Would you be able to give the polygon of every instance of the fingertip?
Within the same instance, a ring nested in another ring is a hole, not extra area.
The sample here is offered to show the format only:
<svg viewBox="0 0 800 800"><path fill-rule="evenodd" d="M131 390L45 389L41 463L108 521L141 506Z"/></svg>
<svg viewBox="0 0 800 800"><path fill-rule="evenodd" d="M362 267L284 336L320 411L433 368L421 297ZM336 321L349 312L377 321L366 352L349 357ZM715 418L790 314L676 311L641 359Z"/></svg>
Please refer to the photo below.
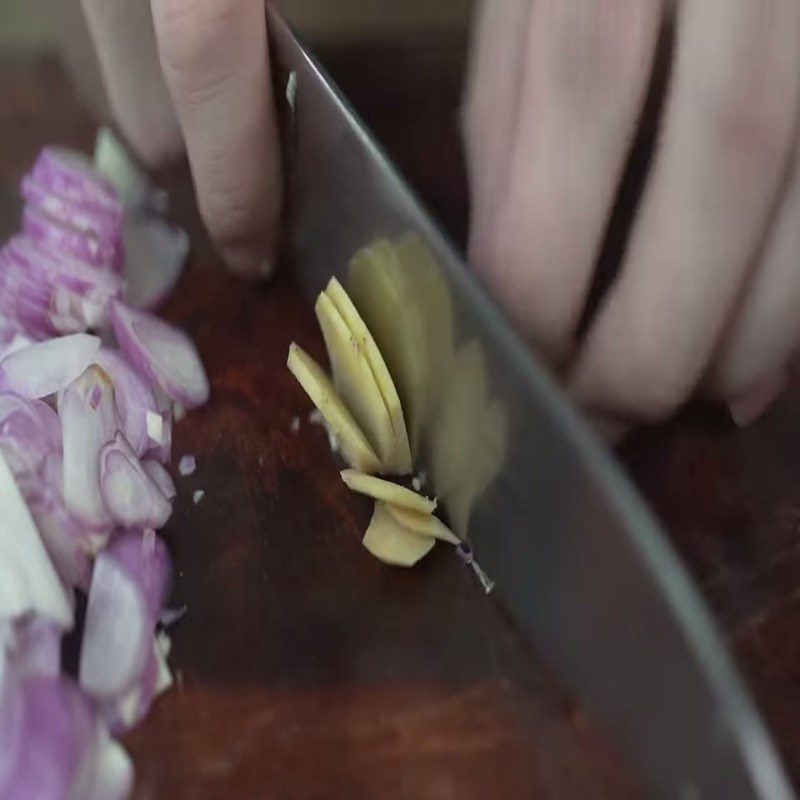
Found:
<svg viewBox="0 0 800 800"><path fill-rule="evenodd" d="M198 3L188 0L152 0L161 61L183 131L199 208L204 222L226 265L237 275L251 279L265 278L275 260L282 195L280 151L272 92L264 5L263 0L220 0Z"/></svg>
<svg viewBox="0 0 800 800"><path fill-rule="evenodd" d="M265 254L263 248L251 246L225 247L221 252L222 258L225 264L230 271L240 277L251 280L265 280L271 277L274 271L274 259Z"/></svg>
<svg viewBox="0 0 800 800"><path fill-rule="evenodd" d="M738 427L747 427L759 419L777 399L785 387L788 381L788 374L785 370L760 382L748 390L729 401L728 406L732 419Z"/></svg>

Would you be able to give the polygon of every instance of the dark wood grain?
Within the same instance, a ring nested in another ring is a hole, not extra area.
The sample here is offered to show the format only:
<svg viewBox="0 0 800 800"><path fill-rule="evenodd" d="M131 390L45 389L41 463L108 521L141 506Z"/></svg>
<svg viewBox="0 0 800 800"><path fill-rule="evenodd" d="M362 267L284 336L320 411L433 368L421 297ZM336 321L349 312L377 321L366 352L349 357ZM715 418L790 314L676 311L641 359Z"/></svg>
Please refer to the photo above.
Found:
<svg viewBox="0 0 800 800"><path fill-rule="evenodd" d="M776 738L796 786L800 783L800 417L800 384L796 381L760 422L745 430L737 430L722 411L696 407L665 427L637 433L622 449L623 460L662 520L716 615Z"/></svg>
<svg viewBox="0 0 800 800"><path fill-rule="evenodd" d="M191 230L194 248L190 267L163 313L192 334L210 373L213 401L176 426L174 454L195 453L199 469L189 478L179 478L175 512L165 531L175 559L174 605L187 604L187 616L173 629L175 688L158 700L148 720L125 739L137 766L136 798L176 800L259 800L263 798L621 798L641 796L637 786L595 728L570 701L449 548L439 547L421 567L410 572L383 567L364 552L359 541L369 514L369 504L343 489L322 430L307 423L308 402L284 368L288 342L295 338L321 356L321 342L310 306L285 276L259 289L239 283L222 272L196 218L188 175L182 169L163 177L171 192L174 215ZM0 232L8 236L18 225L17 182L43 144L55 142L88 149L94 132L54 64L45 62L0 64ZM206 492L199 505L191 501L196 488ZM302 423L295 434L290 423L296 414Z"/></svg>

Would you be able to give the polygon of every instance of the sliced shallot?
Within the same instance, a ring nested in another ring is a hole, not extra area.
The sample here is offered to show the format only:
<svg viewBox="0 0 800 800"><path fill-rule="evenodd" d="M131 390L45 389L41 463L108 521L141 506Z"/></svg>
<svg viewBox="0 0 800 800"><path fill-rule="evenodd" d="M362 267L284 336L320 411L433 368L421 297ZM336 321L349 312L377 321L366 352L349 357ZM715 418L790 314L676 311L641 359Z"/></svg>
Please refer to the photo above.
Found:
<svg viewBox="0 0 800 800"><path fill-rule="evenodd" d="M169 579L170 561L164 543L153 535L130 533L117 538L96 560L89 595L79 671L80 685L91 695L109 700L120 699L140 680L147 666L153 631L164 601Z"/></svg>
<svg viewBox="0 0 800 800"><path fill-rule="evenodd" d="M153 637L151 650L148 654L146 666L138 682L123 696L110 703L105 703L102 708L103 716L113 732L120 733L132 728L144 718L157 695L169 688L172 684L172 676L166 661L169 647L165 648L162 642L166 634L161 633Z"/></svg>
<svg viewBox="0 0 800 800"><path fill-rule="evenodd" d="M96 362L111 376L114 388L114 397L118 423L126 438L138 456L142 456L150 446L147 422L148 413L157 413L156 398L151 388L130 365L121 352L105 348L97 355Z"/></svg>
<svg viewBox="0 0 800 800"><path fill-rule="evenodd" d="M180 475L185 477L193 474L196 470L196 460L194 456L190 454L182 456L179 462L178 469Z"/></svg>
<svg viewBox="0 0 800 800"><path fill-rule="evenodd" d="M4 357L35 343L35 341L12 325L8 322L0 332L0 361Z"/></svg>
<svg viewBox="0 0 800 800"><path fill-rule="evenodd" d="M106 507L116 522L127 528L141 527L160 528L165 524L171 514L171 504L157 484L144 469L132 448L121 432L117 432L113 440L102 448L99 455L100 467L100 491Z"/></svg>
<svg viewBox="0 0 800 800"><path fill-rule="evenodd" d="M107 269L99 269L88 263L72 258L68 254L47 249L26 235L19 235L12 238L2 251L4 261L3 278L6 292L17 297L16 318L20 320L22 311L26 310L22 303L35 304L42 319L32 316L32 308L24 319L27 328L38 327L51 335L71 331L79 331L106 326L108 304L111 299L121 295L124 285L121 277Z"/></svg>
<svg viewBox="0 0 800 800"><path fill-rule="evenodd" d="M119 271L122 259L122 242L120 238L102 241L91 234L74 228L50 217L45 213L32 206L26 206L23 212L23 232L44 249L52 253L62 254L100 269L109 268Z"/></svg>
<svg viewBox="0 0 800 800"><path fill-rule="evenodd" d="M141 532L133 532L118 536L107 550L123 567L136 583L143 595L151 628L155 626L165 602L169 588L171 573L171 561L167 547L163 540L155 535L154 530L145 530Z"/></svg>
<svg viewBox="0 0 800 800"><path fill-rule="evenodd" d="M7 798L9 794L9 784L14 773L21 749L24 745L22 738L22 732L25 709L21 689L20 681L10 655L5 648L0 648L0 797Z"/></svg>
<svg viewBox="0 0 800 800"><path fill-rule="evenodd" d="M0 800L126 800L133 789L133 766L125 750L110 736L141 721L157 694L171 685L168 635L156 629L183 612L163 612L172 570L168 550L155 531L167 521L176 491L170 472L173 420L209 397L209 384L194 346L184 333L131 306L154 308L169 294L180 276L188 250L188 236L155 215L166 195L156 191L109 130L98 136L95 164L80 153L54 147L43 150L21 186L26 202L21 231L0 248ZM61 671L62 637L74 625L75 588L88 595L86 614L74 636L80 644L78 685ZM181 473L193 471L193 459L183 458Z"/></svg>
<svg viewBox="0 0 800 800"><path fill-rule="evenodd" d="M60 670L60 653L63 631L52 621L37 617L27 617L8 623L9 630L6 640L7 655L13 664L18 677L38 676L56 678Z"/></svg>
<svg viewBox="0 0 800 800"><path fill-rule="evenodd" d="M111 553L107 550L99 554L95 563L89 594L80 658L79 679L81 687L92 696L111 699L123 695L133 686L145 668L151 633L144 596L135 580Z"/></svg>
<svg viewBox="0 0 800 800"><path fill-rule="evenodd" d="M188 235L182 230L175 228L159 217L137 216L126 221L123 237L125 254L126 299L133 307L153 310L159 307L170 294L181 275L189 249Z"/></svg>
<svg viewBox="0 0 800 800"><path fill-rule="evenodd" d="M172 404L168 397L157 387L154 392L156 398L157 414L148 414L148 430L151 441L150 446L145 455L149 458L153 458L165 466L171 461L172 451Z"/></svg>
<svg viewBox="0 0 800 800"><path fill-rule="evenodd" d="M96 169L89 158L80 152L61 147L50 146L42 149L30 173L30 177L40 185L59 196L79 203L101 208L111 213L118 213L121 208L114 189Z"/></svg>
<svg viewBox="0 0 800 800"><path fill-rule="evenodd" d="M107 730L100 720L97 720L93 744L88 758L84 759L81 768L73 781L70 798L85 798L85 800L124 800L130 796L133 783L133 763L122 746L110 737Z"/></svg>
<svg viewBox="0 0 800 800"><path fill-rule="evenodd" d="M162 213L167 210L168 198L165 191L153 187L146 173L135 162L123 144L108 127L102 127L98 132L95 142L94 159L94 167L116 190L119 198L125 208L134 211L149 209Z"/></svg>
<svg viewBox="0 0 800 800"><path fill-rule="evenodd" d="M36 343L5 357L0 363L0 389L13 392L27 398L41 398L57 392L80 376L93 361L100 348L100 341L98 337L83 333L77 333L71 335Z"/></svg>
<svg viewBox="0 0 800 800"><path fill-rule="evenodd" d="M23 398L13 393L0 392L0 446L13 473L19 479L24 473L29 477L36 473L47 456L60 450L61 442L61 432L57 415L50 406L40 400Z"/></svg>
<svg viewBox="0 0 800 800"><path fill-rule="evenodd" d="M20 722L20 736L22 744L7 777L8 798L46 798L54 800L67 800L70 788L84 761L91 752L95 723L92 709L70 681L62 678L43 677L24 680L17 677L22 711Z"/></svg>
<svg viewBox="0 0 800 800"><path fill-rule="evenodd" d="M91 555L99 551L108 539L108 532L94 531L79 522L66 508L60 496L50 493L35 496L29 501L31 513L48 554L59 576L66 587L76 587L87 593L90 583L92 566Z"/></svg>
<svg viewBox="0 0 800 800"><path fill-rule="evenodd" d="M111 300L109 316L119 344L134 366L151 381L162 388L169 398L192 409L208 400L209 388L208 380L194 344L186 334L144 311L134 309L116 300Z"/></svg>
<svg viewBox="0 0 800 800"><path fill-rule="evenodd" d="M1 796L12 798L44 798L55 800L122 800L130 794L133 775L132 764L122 748L110 739L106 729L89 704L71 681L65 678L36 678L22 681L19 693L22 706L20 738L25 746L19 748L6 780L7 792Z"/></svg>
<svg viewBox="0 0 800 800"><path fill-rule="evenodd" d="M163 465L154 459L147 459L141 463L147 473L156 484L167 499L171 500L178 494L173 480L169 473Z"/></svg>
<svg viewBox="0 0 800 800"><path fill-rule="evenodd" d="M122 210L121 205L106 201L96 202L96 198L85 198L81 199L66 197L55 192L35 177L29 175L22 179L21 188L22 195L28 203L44 213L62 223L91 234L104 241L112 240L121 231L122 221Z"/></svg>
<svg viewBox="0 0 800 800"><path fill-rule="evenodd" d="M27 613L35 614L56 623L64 629L71 628L73 621L72 604L49 559L30 514L4 457L0 451L0 551L0 618L15 618Z"/></svg>
<svg viewBox="0 0 800 800"><path fill-rule="evenodd" d="M99 456L101 449L112 437L116 426L112 385L108 376L99 366L91 366L58 395L58 411L62 426L63 460L63 494L67 509L81 521L93 527L107 526L110 518L100 493L100 467Z"/></svg>

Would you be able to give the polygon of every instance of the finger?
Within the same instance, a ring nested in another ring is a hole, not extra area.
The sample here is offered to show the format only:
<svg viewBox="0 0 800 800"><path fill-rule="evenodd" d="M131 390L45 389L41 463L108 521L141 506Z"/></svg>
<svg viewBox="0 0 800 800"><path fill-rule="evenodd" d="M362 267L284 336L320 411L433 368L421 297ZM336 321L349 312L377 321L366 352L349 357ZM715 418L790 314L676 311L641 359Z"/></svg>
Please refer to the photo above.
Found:
<svg viewBox="0 0 800 800"><path fill-rule="evenodd" d="M759 268L753 275L717 352L714 365L707 378L707 385L715 396L730 399L751 394L765 384L771 384L775 375L780 374L788 365L800 339L800 212L800 155L795 154L794 172L764 248Z"/></svg>
<svg viewBox="0 0 800 800"><path fill-rule="evenodd" d="M191 165L200 209L207 226L229 266L237 272L253 276L266 273L274 251L281 190L277 131L272 97L266 33L264 0L151 0L162 67L177 110Z"/></svg>
<svg viewBox="0 0 800 800"><path fill-rule="evenodd" d="M680 7L672 84L661 141L639 214L635 221L621 273L605 299L574 370L572 385L576 396L589 407L633 418L660 419L672 412L691 394L708 362L763 235L789 155L797 94L797 4L792 0L691 0Z"/></svg>
<svg viewBox="0 0 800 800"><path fill-rule="evenodd" d="M773 375L764 378L759 384L755 384L745 392L739 395L735 395L730 398L729 407L730 413L735 423L742 427L749 425L762 416L783 391L787 384L789 379L788 371L782 370Z"/></svg>
<svg viewBox="0 0 800 800"><path fill-rule="evenodd" d="M511 139L516 129L525 56L530 0L506 0L502 2L482 0L477 11L466 85L467 89L463 111L463 130L469 177L471 201L470 252L475 261L483 264L488 256L481 249L486 240L500 193L508 178Z"/></svg>
<svg viewBox="0 0 800 800"><path fill-rule="evenodd" d="M162 164L183 152L183 143L177 119L160 67L149 4L135 0L81 0L84 14L97 56L110 109L116 122L135 151L148 165L155 166Z"/></svg>
<svg viewBox="0 0 800 800"><path fill-rule="evenodd" d="M662 4L656 0L613 0L599 4L594 0L544 0L531 4L516 131L510 139L506 190L488 209L478 206L478 212L491 214L489 221L477 221L472 256L492 289L505 304L516 324L551 357L557 359L569 348L584 302L595 257L599 247L645 95L656 42Z"/></svg>

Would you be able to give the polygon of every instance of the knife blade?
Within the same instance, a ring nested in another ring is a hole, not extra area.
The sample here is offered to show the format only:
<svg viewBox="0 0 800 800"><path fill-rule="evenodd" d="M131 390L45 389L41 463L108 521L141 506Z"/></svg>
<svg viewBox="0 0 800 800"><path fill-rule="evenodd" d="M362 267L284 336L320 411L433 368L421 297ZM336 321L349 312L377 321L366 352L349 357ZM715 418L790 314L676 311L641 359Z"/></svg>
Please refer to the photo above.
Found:
<svg viewBox="0 0 800 800"><path fill-rule="evenodd" d="M349 271L355 299L377 339L399 371L404 407L409 400L411 437L458 532L467 537L477 560L494 584L494 596L576 696L609 733L656 798L790 798L795 797L774 746L703 601L664 534L612 456L602 446L470 274L464 262L313 56L305 49L278 13L268 4L268 25L276 74L289 79L288 123L285 140L288 192L285 248L304 288L315 295L333 274L347 281L349 261L358 250L361 268Z"/></svg>

